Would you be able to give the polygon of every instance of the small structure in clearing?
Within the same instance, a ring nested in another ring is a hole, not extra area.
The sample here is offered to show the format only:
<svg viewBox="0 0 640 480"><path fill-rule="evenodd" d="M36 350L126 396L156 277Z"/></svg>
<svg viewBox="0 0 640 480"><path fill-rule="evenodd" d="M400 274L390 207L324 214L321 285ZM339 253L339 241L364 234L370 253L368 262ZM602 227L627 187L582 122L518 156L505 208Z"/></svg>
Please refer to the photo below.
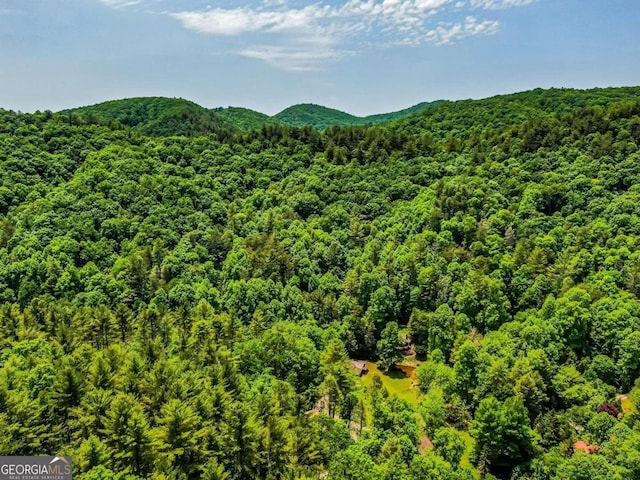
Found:
<svg viewBox="0 0 640 480"><path fill-rule="evenodd" d="M351 360L350 365L352 369L358 376L362 376L367 374L369 370L368 369L366 361Z"/></svg>

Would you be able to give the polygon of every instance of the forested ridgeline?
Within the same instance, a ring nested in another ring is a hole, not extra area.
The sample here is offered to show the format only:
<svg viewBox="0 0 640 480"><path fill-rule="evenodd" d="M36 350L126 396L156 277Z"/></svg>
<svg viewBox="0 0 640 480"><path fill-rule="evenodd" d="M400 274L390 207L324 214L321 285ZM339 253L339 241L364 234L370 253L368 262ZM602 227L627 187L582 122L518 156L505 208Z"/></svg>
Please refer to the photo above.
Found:
<svg viewBox="0 0 640 480"><path fill-rule="evenodd" d="M317 129L269 125L248 132L218 123L215 115L201 120L157 124L158 130L146 132L117 120L69 112L24 114L0 111L0 455L69 454L79 479L264 479L399 480L501 478L541 480L616 480L640 478L640 273L640 88L588 90L541 90L477 101L449 102L387 125ZM391 373L402 358L406 330L419 360L417 402L390 393L378 376L368 383L354 373L348 359L373 361Z"/></svg>
<svg viewBox="0 0 640 480"><path fill-rule="evenodd" d="M443 100L422 103L395 112L359 117L337 110L314 104L300 104L289 107L274 116L270 116L250 109L235 107L208 109L188 100L176 98L152 97L139 97L105 102L94 105L66 110L62 113L79 115L90 121L100 120L118 123L146 135L159 136L175 135L196 136L215 132L224 129L235 131L248 131L271 125L300 127L309 126L322 130L332 126L361 126L387 123L405 118L443 104Z"/></svg>

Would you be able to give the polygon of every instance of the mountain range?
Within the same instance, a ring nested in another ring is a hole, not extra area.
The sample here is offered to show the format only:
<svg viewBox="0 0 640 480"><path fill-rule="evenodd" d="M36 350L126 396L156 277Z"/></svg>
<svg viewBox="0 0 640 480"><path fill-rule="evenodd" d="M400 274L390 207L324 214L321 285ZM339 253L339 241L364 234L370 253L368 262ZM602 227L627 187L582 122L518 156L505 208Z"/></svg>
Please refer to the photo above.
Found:
<svg viewBox="0 0 640 480"><path fill-rule="evenodd" d="M380 124L402 119L438 106L447 102L443 100L421 103L405 109L393 112L360 117L335 109L313 104L301 104L292 106L273 116L245 108L233 107L208 109L186 99L159 97L138 97L133 98L109 101L93 105L65 110L63 112L103 121L111 121L119 123L148 135L183 135L190 136L209 133L224 128L248 131L271 125L281 125L298 127L311 126L320 130L324 130L332 126L356 126Z"/></svg>

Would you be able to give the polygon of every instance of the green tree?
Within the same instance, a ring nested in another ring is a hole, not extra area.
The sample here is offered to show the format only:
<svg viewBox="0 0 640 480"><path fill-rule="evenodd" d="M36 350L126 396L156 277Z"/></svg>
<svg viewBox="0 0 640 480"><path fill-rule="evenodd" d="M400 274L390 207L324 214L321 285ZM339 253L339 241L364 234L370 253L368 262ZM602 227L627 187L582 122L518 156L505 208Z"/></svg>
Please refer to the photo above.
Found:
<svg viewBox="0 0 640 480"><path fill-rule="evenodd" d="M255 477L259 467L260 457L259 433L260 427L254 415L247 406L239 404L229 410L222 426L222 430L226 452L225 457L228 462L228 471L236 478L243 480L249 480Z"/></svg>
<svg viewBox="0 0 640 480"><path fill-rule="evenodd" d="M626 478L627 472L623 469L611 465L605 458L599 455L591 455L579 454L570 458L558 467L558 472L554 479L555 480L565 479L570 480L621 480Z"/></svg>
<svg viewBox="0 0 640 480"><path fill-rule="evenodd" d="M187 475L192 476L198 470L203 458L206 453L203 448L203 432L200 427L201 420L189 405L175 399L165 404L161 409L158 421L159 426L156 435L160 449L167 457L169 461Z"/></svg>
<svg viewBox="0 0 640 480"><path fill-rule="evenodd" d="M609 439L609 433L614 426L618 423L616 419L606 412L601 412L590 419L587 425L587 430L592 437L595 444L599 445L605 442Z"/></svg>
<svg viewBox="0 0 640 480"><path fill-rule="evenodd" d="M454 376L457 390L465 401L470 402L473 397L474 391L478 383L478 372L479 362L477 348L470 340L466 340L454 354Z"/></svg>
<svg viewBox="0 0 640 480"><path fill-rule="evenodd" d="M463 454L466 448L466 444L461 434L455 430L444 427L438 429L433 437L432 441L435 453L454 466L459 466Z"/></svg>
<svg viewBox="0 0 640 480"><path fill-rule="evenodd" d="M156 453L156 446L152 438L148 422L141 407L133 397L121 393L113 399L104 423L104 431L107 445L114 451L113 462L119 471L130 472L136 475L146 475L152 470L154 457Z"/></svg>
<svg viewBox="0 0 640 480"><path fill-rule="evenodd" d="M82 472L87 472L99 466L109 467L111 455L107 448L101 440L93 434L85 440L81 444L77 454L74 458L75 462L77 462L79 470Z"/></svg>
<svg viewBox="0 0 640 480"><path fill-rule="evenodd" d="M476 411L474 420L469 431L476 441L473 451L473 456L478 467L482 470L498 467L512 467L529 459L534 455L537 441L534 432L530 429L528 413L520 397L510 397L503 404L493 397L487 397L481 401Z"/></svg>
<svg viewBox="0 0 640 480"><path fill-rule="evenodd" d="M621 374L623 384L629 389L633 383L640 375L640 332L632 332L621 341L620 348L620 358L618 362L618 366Z"/></svg>
<svg viewBox="0 0 640 480"><path fill-rule="evenodd" d="M378 468L369 455L356 446L352 446L347 449L336 454L329 466L329 475L337 480L373 480L378 478L377 474Z"/></svg>
<svg viewBox="0 0 640 480"><path fill-rule="evenodd" d="M400 336L398 326L396 322L389 322L383 330L381 334L381 337L377 344L377 351L379 359L378 364L382 369L387 370L393 365L400 362L403 358L403 355L401 349L403 342Z"/></svg>
<svg viewBox="0 0 640 480"><path fill-rule="evenodd" d="M213 460L208 461L203 468L201 478L204 480L230 480L231 478L230 474L226 471L222 465L218 463L215 459L211 459Z"/></svg>
<svg viewBox="0 0 640 480"><path fill-rule="evenodd" d="M427 434L433 435L445 424L446 416L446 405L442 389L439 386L435 385L428 390L421 400L418 410L422 416Z"/></svg>

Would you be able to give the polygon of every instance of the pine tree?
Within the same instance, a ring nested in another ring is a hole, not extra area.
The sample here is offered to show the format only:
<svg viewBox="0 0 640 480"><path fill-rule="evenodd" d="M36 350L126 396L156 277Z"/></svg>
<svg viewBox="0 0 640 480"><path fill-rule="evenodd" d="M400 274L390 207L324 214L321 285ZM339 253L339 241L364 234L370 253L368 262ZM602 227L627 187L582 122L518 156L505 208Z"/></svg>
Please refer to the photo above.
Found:
<svg viewBox="0 0 640 480"><path fill-rule="evenodd" d="M121 394L114 398L105 420L104 433L106 437L106 442L114 452L114 465L120 471L130 472L139 475L145 475L151 471L156 450L156 446L153 440L148 422L141 407L133 397L125 394Z"/></svg>
<svg viewBox="0 0 640 480"><path fill-rule="evenodd" d="M156 435L160 443L160 450L166 454L171 462L189 477L193 476L198 469L206 452L203 448L202 439L204 432L200 430L201 420L189 405L179 400L175 399L170 401L162 407L158 421L159 426Z"/></svg>

